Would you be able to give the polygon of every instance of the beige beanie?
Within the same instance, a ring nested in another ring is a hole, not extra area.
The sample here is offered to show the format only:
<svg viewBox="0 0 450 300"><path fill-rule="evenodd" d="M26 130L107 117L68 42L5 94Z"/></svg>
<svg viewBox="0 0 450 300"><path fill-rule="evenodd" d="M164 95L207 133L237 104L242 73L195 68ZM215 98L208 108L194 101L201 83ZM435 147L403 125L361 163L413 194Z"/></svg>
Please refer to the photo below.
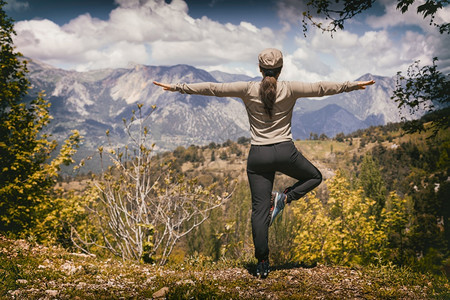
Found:
<svg viewBox="0 0 450 300"><path fill-rule="evenodd" d="M277 49L272 48L268 48L264 50L258 55L259 65L259 66L265 69L275 69L283 66L283 57L281 51Z"/></svg>

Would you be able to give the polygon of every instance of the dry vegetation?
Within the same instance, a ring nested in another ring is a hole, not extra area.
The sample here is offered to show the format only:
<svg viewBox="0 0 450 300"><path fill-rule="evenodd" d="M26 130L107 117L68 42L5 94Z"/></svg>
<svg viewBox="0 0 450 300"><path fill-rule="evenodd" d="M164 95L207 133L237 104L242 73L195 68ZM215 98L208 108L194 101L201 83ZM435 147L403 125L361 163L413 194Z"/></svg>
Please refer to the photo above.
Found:
<svg viewBox="0 0 450 300"><path fill-rule="evenodd" d="M6 299L148 299L156 298L177 299L405 299L442 299L450 297L448 281L421 274L413 273L405 269L392 266L386 267L353 268L323 266L305 267L295 265L275 266L268 279L264 281L253 276L254 262L234 262L220 261L214 263L203 257L190 257L180 264L161 267L145 264L128 263L113 259L99 259L95 257L71 253L57 247L46 247L22 240L10 240L0 235L0 297Z"/></svg>
<svg viewBox="0 0 450 300"><path fill-rule="evenodd" d="M250 254L237 260L222 258L217 261L199 254L187 255L181 247L175 250L175 258L165 266L126 262L117 259L96 257L71 253L61 248L38 245L34 241L12 240L0 236L0 283L0 298L11 299L148 299L157 298L180 299L450 299L450 285L447 278L414 271L407 267L399 267L390 263L353 267L322 265L307 266L293 263L273 266L271 274L265 281L254 277L255 263ZM366 134L352 138L348 136L341 140L317 140L295 141L297 148L321 170L325 178L331 178L337 169L350 170L352 157L358 157L380 145L388 149L406 141L425 142L426 136L417 134L402 136L400 131L391 131L386 135L374 127L372 135ZM175 153L167 153L154 158L162 161L169 158L178 160L178 171L198 178L199 182L207 185L227 177L246 181L246 158L250 145L231 142L225 145L198 147L194 146L189 151L196 151L202 157L191 160L177 158ZM82 192L87 181L62 182L57 186ZM278 176L274 188L289 184L288 177ZM376 136L382 140L372 140Z"/></svg>

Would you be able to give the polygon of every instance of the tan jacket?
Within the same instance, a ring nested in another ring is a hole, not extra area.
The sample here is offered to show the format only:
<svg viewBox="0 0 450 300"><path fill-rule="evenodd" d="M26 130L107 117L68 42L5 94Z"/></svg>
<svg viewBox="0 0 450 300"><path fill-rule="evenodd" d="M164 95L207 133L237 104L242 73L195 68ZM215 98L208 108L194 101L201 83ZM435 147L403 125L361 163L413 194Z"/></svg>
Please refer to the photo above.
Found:
<svg viewBox="0 0 450 300"><path fill-rule="evenodd" d="M181 93L221 97L237 97L242 99L245 105L249 119L252 142L253 145L265 145L278 143L292 140L291 123L293 109L297 99L304 97L317 97L336 94L344 92L349 92L358 89L357 82L328 82L306 83L294 81L277 81L277 96L273 108L271 119L265 111L264 105L260 99L259 94L260 82L249 82L215 83L210 82L187 84L180 83L171 86Z"/></svg>

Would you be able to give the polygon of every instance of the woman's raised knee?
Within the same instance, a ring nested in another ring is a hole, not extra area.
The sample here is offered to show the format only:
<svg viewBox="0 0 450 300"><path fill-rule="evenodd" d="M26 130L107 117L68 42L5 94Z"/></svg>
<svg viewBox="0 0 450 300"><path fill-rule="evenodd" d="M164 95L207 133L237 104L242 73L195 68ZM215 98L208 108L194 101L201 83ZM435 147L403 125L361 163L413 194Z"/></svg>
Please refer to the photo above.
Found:
<svg viewBox="0 0 450 300"><path fill-rule="evenodd" d="M317 180L317 185L319 185L323 180L322 174L318 169L317 172L314 178L315 179Z"/></svg>

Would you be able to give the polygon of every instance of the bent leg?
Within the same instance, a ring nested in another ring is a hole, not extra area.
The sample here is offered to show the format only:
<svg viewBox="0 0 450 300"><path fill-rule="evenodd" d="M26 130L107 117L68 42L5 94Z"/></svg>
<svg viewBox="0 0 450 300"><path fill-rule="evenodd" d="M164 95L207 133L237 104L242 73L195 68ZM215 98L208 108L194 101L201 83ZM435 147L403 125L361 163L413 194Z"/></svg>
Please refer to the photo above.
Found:
<svg viewBox="0 0 450 300"><path fill-rule="evenodd" d="M317 187L322 181L322 175L320 171L310 162L296 149L294 144L292 143L290 159L288 163L282 164L279 171L285 174L298 180L290 189L287 193L287 203L291 202L293 200L297 200L302 197L307 193Z"/></svg>

